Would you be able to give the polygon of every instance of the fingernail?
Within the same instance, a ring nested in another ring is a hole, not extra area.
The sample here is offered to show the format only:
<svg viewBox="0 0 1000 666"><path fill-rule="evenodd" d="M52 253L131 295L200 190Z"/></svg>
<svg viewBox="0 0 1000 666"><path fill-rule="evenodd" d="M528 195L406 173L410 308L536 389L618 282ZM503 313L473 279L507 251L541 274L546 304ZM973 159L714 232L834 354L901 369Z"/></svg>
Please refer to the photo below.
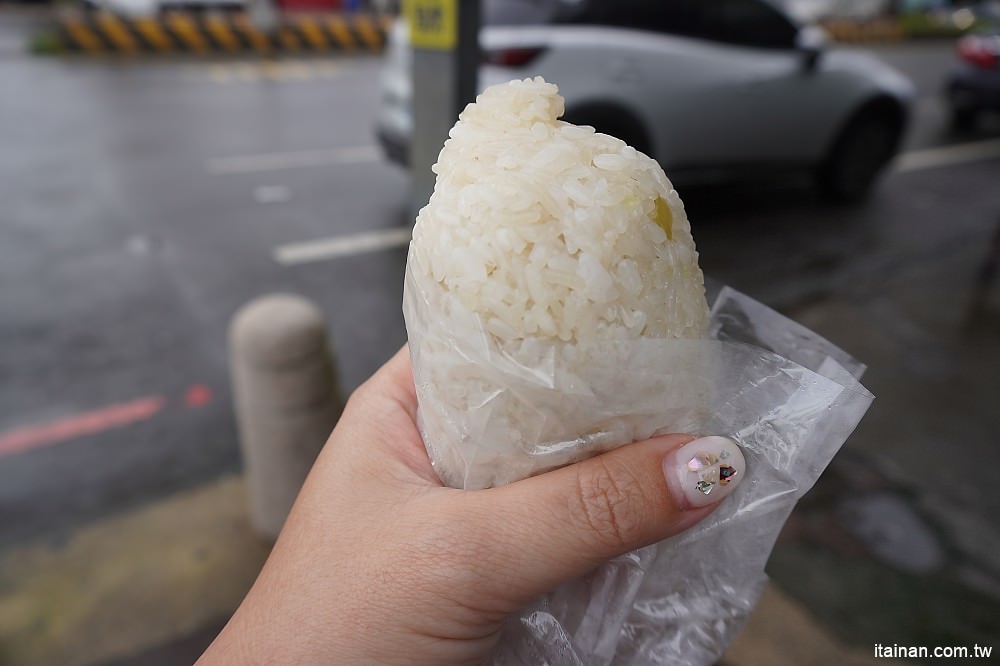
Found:
<svg viewBox="0 0 1000 666"><path fill-rule="evenodd" d="M673 451L664 461L664 471L668 484L679 500L689 507L700 507L719 502L731 493L742 480L746 472L746 461L738 445L730 438L719 436L710 436L694 440Z"/></svg>

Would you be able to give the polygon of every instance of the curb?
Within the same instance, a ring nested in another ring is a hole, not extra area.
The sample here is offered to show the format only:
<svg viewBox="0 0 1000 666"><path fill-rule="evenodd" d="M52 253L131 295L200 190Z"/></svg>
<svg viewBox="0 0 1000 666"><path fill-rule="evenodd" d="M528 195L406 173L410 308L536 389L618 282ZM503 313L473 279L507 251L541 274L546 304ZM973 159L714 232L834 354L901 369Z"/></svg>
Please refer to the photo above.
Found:
<svg viewBox="0 0 1000 666"><path fill-rule="evenodd" d="M190 53L201 54L231 54L251 52L262 54L290 53L365 52L382 52L391 21L390 17L365 14L317 14L283 15L273 31L266 31L256 27L245 12L197 14L182 12L171 12L155 17L126 18L107 12L84 13L58 16L51 36L52 46L49 50L56 53L111 54L129 55Z"/></svg>

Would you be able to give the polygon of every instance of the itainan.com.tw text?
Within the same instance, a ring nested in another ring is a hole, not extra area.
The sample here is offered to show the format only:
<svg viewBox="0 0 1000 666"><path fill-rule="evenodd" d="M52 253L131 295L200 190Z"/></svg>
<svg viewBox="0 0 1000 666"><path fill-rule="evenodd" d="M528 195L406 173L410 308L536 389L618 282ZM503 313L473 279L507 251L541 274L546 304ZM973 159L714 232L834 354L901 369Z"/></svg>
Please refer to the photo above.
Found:
<svg viewBox="0 0 1000 666"><path fill-rule="evenodd" d="M961 659L978 658L989 659L993 653L993 646L981 646L977 644L970 646L911 646L895 644L887 644L875 643L875 658L922 658Z"/></svg>

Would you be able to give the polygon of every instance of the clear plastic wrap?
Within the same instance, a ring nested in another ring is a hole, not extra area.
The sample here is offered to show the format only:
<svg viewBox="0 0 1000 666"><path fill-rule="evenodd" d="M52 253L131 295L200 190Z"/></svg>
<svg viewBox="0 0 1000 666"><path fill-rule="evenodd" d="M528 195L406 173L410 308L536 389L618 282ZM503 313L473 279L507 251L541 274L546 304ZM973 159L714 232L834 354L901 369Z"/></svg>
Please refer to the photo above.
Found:
<svg viewBox="0 0 1000 666"><path fill-rule="evenodd" d="M748 476L709 518L678 536L621 557L537 600L508 622L493 664L607 665L711 664L722 654L757 601L766 580L764 568L778 533L797 500L810 488L865 413L874 397L858 382L865 367L826 340L739 292L724 287L713 301L710 340L638 340L580 345L525 341L504 345L481 329L472 311L464 321L435 318L434 298L408 266L403 302L419 403L420 427L434 467L446 484L471 489L499 485L548 470L651 435L672 432L730 436L744 449Z"/></svg>

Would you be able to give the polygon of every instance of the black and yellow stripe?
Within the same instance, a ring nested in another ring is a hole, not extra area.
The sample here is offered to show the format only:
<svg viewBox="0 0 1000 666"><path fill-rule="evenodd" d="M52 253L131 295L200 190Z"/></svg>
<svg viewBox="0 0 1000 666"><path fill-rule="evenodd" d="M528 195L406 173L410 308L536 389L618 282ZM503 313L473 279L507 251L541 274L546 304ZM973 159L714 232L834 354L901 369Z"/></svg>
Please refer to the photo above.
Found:
<svg viewBox="0 0 1000 666"><path fill-rule="evenodd" d="M244 13L194 14L179 12L170 12L155 18L126 18L105 12L69 15L59 18L57 28L58 42L64 51L92 54L120 53L124 54L193 52L199 54L256 52L261 54L322 52L381 51L391 20L387 17L358 14L289 16L282 18L273 32L261 31Z"/></svg>

